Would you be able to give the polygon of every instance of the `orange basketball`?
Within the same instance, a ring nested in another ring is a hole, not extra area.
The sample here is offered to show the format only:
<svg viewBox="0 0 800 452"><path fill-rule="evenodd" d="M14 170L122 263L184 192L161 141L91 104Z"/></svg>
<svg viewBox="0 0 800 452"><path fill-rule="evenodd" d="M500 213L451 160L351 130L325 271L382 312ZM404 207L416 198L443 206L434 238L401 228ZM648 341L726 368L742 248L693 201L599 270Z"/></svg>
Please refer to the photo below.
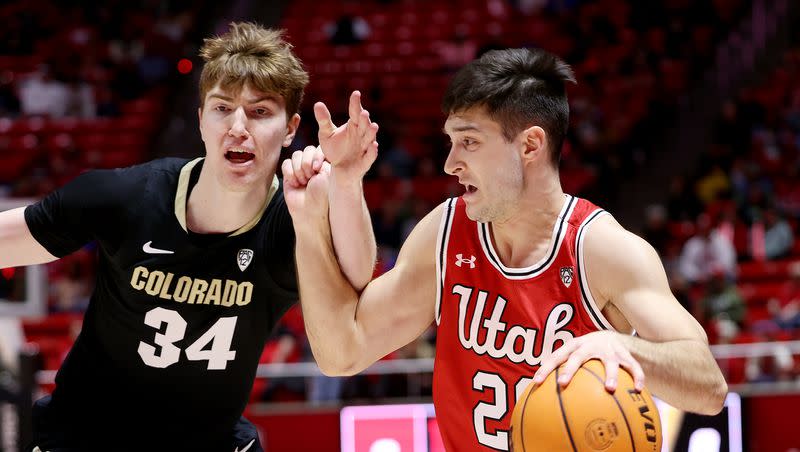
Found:
<svg viewBox="0 0 800 452"><path fill-rule="evenodd" d="M616 392L612 395L604 388L605 374L603 363L596 359L585 362L578 370L566 388L560 388L557 379L560 369L551 373L540 386L535 389L530 385L517 401L511 420L511 450L518 452L546 451L661 452L662 434L659 414L648 389L636 393L632 377L620 367Z"/></svg>

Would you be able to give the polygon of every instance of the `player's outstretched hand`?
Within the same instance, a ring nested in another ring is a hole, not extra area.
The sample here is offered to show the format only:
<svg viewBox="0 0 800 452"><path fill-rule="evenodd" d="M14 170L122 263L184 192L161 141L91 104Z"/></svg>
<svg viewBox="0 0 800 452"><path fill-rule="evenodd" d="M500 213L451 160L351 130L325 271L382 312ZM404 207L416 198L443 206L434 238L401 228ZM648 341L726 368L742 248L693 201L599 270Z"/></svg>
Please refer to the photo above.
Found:
<svg viewBox="0 0 800 452"><path fill-rule="evenodd" d="M542 361L540 367L534 375L533 384L537 385L542 383L546 377L560 365L565 363L559 374L558 385L566 386L583 363L594 358L600 359L604 363L606 377L605 386L609 392L615 392L617 384L617 378L620 366L624 368L632 375L635 388L641 391L644 387L644 373L640 365L634 358L620 339L620 334L612 331L599 331L577 337L569 341Z"/></svg>
<svg viewBox="0 0 800 452"><path fill-rule="evenodd" d="M332 121L330 112L324 103L318 101L314 106L314 113L319 126L318 138L327 160L331 163L334 175L360 179L364 176L377 157L378 144L376 140L378 124L371 122L369 112L362 107L360 91L354 91L350 96L348 110L350 119L344 124L337 127Z"/></svg>
<svg viewBox="0 0 800 452"><path fill-rule="evenodd" d="M302 219L318 219L326 216L328 208L328 185L332 165L324 160L324 155L318 147L308 146L302 151L295 151L291 158L284 160L281 166L284 179L284 197L291 215L295 221Z"/></svg>

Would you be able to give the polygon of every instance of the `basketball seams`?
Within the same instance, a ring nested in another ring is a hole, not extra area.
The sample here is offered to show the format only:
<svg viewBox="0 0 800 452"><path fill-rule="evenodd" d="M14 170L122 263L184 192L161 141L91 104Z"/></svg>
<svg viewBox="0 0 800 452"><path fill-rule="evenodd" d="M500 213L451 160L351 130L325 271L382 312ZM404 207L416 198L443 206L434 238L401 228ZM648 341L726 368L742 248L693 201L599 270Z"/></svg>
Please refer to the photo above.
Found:
<svg viewBox="0 0 800 452"><path fill-rule="evenodd" d="M629 436L631 442L632 452L636 452L636 444L633 438L633 434L631 426L623 409L619 401L616 396L616 390L614 394L610 394L618 407L626 424L627 429ZM578 370L583 370L589 373L595 377L604 387L605 384L604 379L596 373L590 369L582 365ZM563 413L563 407L562 410Z"/></svg>
<svg viewBox="0 0 800 452"><path fill-rule="evenodd" d="M560 369L556 367L555 374L555 386L561 413L570 443L572 447L573 452L578 452L574 441L572 435L567 418L561 394L561 386L557 383Z"/></svg>
<svg viewBox="0 0 800 452"><path fill-rule="evenodd" d="M520 427L520 440L522 448L522 452L527 452L526 450L524 438L525 432L525 416L527 412L527 404L530 398L534 391L531 387L527 392L522 408L522 412L521 412L519 425Z"/></svg>

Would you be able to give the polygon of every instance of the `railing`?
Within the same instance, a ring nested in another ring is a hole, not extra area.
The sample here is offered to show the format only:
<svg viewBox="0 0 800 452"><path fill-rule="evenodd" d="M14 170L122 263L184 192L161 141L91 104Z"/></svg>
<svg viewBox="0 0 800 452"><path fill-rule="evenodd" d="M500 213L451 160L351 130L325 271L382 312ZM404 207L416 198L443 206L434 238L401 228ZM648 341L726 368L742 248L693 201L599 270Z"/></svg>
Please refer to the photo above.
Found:
<svg viewBox="0 0 800 452"><path fill-rule="evenodd" d="M777 348L788 351L793 355L800 355L800 340L794 341L768 342L744 344L726 344L714 345L710 347L713 354L718 360L737 358L753 358L770 356L774 354ZM431 358L421 358L419 359L401 359L381 361L377 362L360 373L366 375L407 374L417 374L432 373L435 361ZM276 363L259 365L256 374L258 378L274 378L311 377L323 375L315 362L300 362L298 363ZM761 383L749 383L731 386L731 391L750 393L756 392L773 393L777 391L800 392L800 380L795 382ZM50 384L54 382L56 371L39 371L36 375L37 384Z"/></svg>

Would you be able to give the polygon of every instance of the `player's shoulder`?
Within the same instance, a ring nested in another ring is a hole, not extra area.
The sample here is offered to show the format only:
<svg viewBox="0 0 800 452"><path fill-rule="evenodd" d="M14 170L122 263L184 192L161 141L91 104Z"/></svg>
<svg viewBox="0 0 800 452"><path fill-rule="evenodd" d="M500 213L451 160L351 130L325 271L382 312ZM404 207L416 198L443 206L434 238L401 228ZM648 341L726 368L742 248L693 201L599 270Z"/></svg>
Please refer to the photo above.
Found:
<svg viewBox="0 0 800 452"><path fill-rule="evenodd" d="M144 180L156 178L172 178L177 179L181 171L190 160L182 158L167 157L152 160L128 167L112 170L117 176L131 180Z"/></svg>
<svg viewBox="0 0 800 452"><path fill-rule="evenodd" d="M607 268L629 268L633 271L638 268L643 268L649 262L658 257L653 247L644 239L624 227L612 215L601 215L594 220L586 231L584 254L587 260L587 264L594 267Z"/></svg>
<svg viewBox="0 0 800 452"><path fill-rule="evenodd" d="M567 222L571 225L576 228L593 223L601 217L607 217L611 214L596 204L586 199L567 194L564 206L562 210L562 214Z"/></svg>
<svg viewBox="0 0 800 452"><path fill-rule="evenodd" d="M109 169L96 169L90 170L81 175L81 178L95 182L113 182L113 186L119 189L134 188L145 182L155 179L162 179L171 177L177 178L180 171L188 161L187 159L171 158L161 158L126 167Z"/></svg>
<svg viewBox="0 0 800 452"><path fill-rule="evenodd" d="M188 160L176 158L162 158L127 167L111 169L97 169L88 171L77 178L73 183L82 193L87 193L100 204L119 204L134 208L144 199L173 198L180 174L182 168L187 164Z"/></svg>

